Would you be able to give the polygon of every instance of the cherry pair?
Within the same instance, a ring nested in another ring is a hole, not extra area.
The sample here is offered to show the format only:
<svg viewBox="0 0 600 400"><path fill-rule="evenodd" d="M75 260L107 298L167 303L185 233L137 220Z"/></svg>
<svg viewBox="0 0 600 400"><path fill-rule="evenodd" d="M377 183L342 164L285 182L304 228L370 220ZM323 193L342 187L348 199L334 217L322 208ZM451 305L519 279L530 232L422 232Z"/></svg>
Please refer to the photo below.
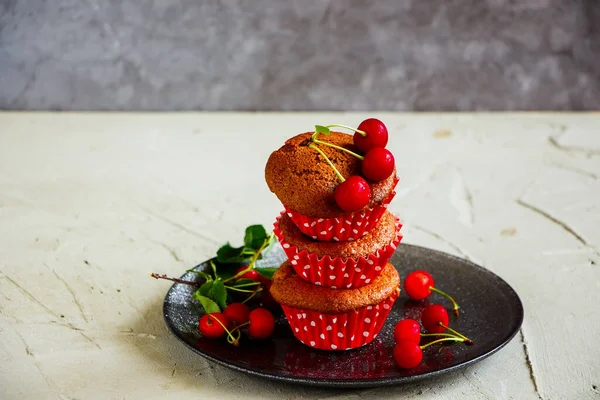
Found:
<svg viewBox="0 0 600 400"><path fill-rule="evenodd" d="M230 303L223 311L223 313L217 312L206 314L202 316L199 322L198 327L203 336L210 339L215 339L227 335L229 342L236 346L239 344L239 339L240 335L239 330L243 327L248 326L248 336L254 339L265 339L271 336L274 329L275 320L271 312L263 308L257 308L251 311L248 306L242 303ZM232 325L236 327L231 329Z"/></svg>
<svg viewBox="0 0 600 400"><path fill-rule="evenodd" d="M391 152L385 148L388 141L388 131L386 126L379 120L374 118L370 118L363 121L355 131L353 138L354 144L360 152L365 153L362 159L361 168L362 174L368 179L374 181L380 181L386 179L393 173L395 165L395 161Z"/></svg>
<svg viewBox="0 0 600 400"><path fill-rule="evenodd" d="M402 368L413 368L417 366L421 363L423 356L423 350L431 345L443 342L463 342L467 344L474 344L471 340L448 326L449 319L448 314L445 308L438 304L434 304L427 307L423 312L421 322L423 326L429 333L421 334L421 328L418 322L413 319L405 319L398 322L394 328L394 338L396 341L393 351L393 356L397 365ZM424 345L420 345L421 337L438 337L438 339ZM453 333L443 333L447 330Z"/></svg>

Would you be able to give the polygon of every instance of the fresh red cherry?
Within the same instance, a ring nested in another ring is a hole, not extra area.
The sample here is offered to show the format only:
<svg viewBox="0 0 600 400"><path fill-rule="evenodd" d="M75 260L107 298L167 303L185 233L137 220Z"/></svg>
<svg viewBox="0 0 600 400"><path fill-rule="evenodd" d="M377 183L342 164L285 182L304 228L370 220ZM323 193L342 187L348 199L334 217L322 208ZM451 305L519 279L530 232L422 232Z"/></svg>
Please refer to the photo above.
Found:
<svg viewBox="0 0 600 400"><path fill-rule="evenodd" d="M362 209L370 202L370 189L368 184L362 177L355 175L350 177L337 186L334 195L335 200L338 206L343 210L349 212L354 212Z"/></svg>
<svg viewBox="0 0 600 400"><path fill-rule="evenodd" d="M256 339L265 339L271 336L273 332L275 320L271 312L266 309L262 308L258 308L251 311L249 315L249 322L248 333L251 338Z"/></svg>
<svg viewBox="0 0 600 400"><path fill-rule="evenodd" d="M436 304L432 304L424 309L421 321L424 327L428 332L433 333L443 333L446 329L449 323L449 318L447 310L442 305Z"/></svg>
<svg viewBox="0 0 600 400"><path fill-rule="evenodd" d="M393 349L393 356L396 363L399 367L408 369L413 368L417 366L421 363L423 357L423 353L421 348L418 343L410 340L401 340L396 343Z"/></svg>
<svg viewBox="0 0 600 400"><path fill-rule="evenodd" d="M434 280L432 276L427 272L422 270L414 271L407 275L404 281L404 286L406 294L412 299L417 300L422 300L429 296L431 292L431 287L434 287Z"/></svg>
<svg viewBox="0 0 600 400"><path fill-rule="evenodd" d="M366 153L361 165L363 175L368 179L375 181L381 181L389 177L393 173L395 166L395 162L393 154L388 150L384 148L373 148Z"/></svg>
<svg viewBox="0 0 600 400"><path fill-rule="evenodd" d="M228 305L223 312L223 315L228 318L229 321L236 325L241 325L249 321L249 317L250 309L245 303L235 302Z"/></svg>
<svg viewBox="0 0 600 400"><path fill-rule="evenodd" d="M257 276L259 275L257 271L253 269L251 269L238 278L239 279L246 279L257 280ZM235 275L236 275L247 269L249 267L246 265L241 267L236 270Z"/></svg>
<svg viewBox="0 0 600 400"><path fill-rule="evenodd" d="M365 120L358 126L357 130L367 133L364 137L360 132L355 132L353 139L354 140L354 144L361 152L365 153L374 148L380 147L382 148L386 146L388 141L388 131L385 125L379 120L374 118L370 118Z"/></svg>
<svg viewBox="0 0 600 400"><path fill-rule="evenodd" d="M227 331L226 329L230 324L230 322L226 316L219 312L213 312L215 313L206 314L201 317L198 327L202 335L206 338L213 339L221 337L225 335Z"/></svg>
<svg viewBox="0 0 600 400"><path fill-rule="evenodd" d="M418 344L420 343L420 326L418 322L413 319L408 318L401 320L395 325L394 330L394 339L398 342L403 340L407 340L412 341Z"/></svg>
<svg viewBox="0 0 600 400"><path fill-rule="evenodd" d="M425 271L421 270L417 270L412 272L405 278L404 283L405 291L409 298L416 300L422 300L429 296L433 292L440 294L447 298L452 302L455 315L459 315L459 311L460 307L452 297L446 293L436 288L432 275Z"/></svg>

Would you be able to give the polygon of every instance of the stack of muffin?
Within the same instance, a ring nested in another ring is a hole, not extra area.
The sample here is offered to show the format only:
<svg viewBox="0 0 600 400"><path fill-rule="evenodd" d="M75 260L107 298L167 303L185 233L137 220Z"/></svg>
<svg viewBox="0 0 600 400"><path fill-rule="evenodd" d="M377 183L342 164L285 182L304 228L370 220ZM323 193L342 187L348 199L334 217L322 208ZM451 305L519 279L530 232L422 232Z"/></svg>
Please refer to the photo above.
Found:
<svg viewBox="0 0 600 400"><path fill-rule="evenodd" d="M292 137L278 150L272 153L267 163L265 173L267 184L283 204L285 209L275 222L274 230L288 258L275 274L270 291L273 297L282 307L294 335L303 343L311 347L327 350L345 350L360 347L372 341L382 328L390 310L400 291L400 281L397 271L388 261L402 238L400 221L385 208L395 195L394 188L398 181L395 171L390 177L378 182L368 182L371 194L370 203L355 213L344 212L335 202L334 193L339 181L337 175L318 152L309 146L313 132L309 132ZM344 177L361 174L360 160L350 154L324 145L321 149ZM339 132L332 132L326 137L328 142L355 152L352 136Z"/></svg>

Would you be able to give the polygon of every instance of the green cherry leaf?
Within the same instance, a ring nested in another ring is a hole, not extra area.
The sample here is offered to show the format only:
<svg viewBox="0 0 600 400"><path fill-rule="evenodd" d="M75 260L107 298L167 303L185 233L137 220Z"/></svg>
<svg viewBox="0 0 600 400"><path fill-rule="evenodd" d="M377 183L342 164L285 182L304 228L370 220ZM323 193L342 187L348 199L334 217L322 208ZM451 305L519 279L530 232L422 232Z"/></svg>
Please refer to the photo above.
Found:
<svg viewBox="0 0 600 400"><path fill-rule="evenodd" d="M219 271L219 278L224 281L225 280L229 279L234 276L235 270L235 269L239 267L240 263L235 263L237 264L220 264L217 266Z"/></svg>
<svg viewBox="0 0 600 400"><path fill-rule="evenodd" d="M203 284L197 291L198 295L205 297L217 303L222 310L226 307L226 299L227 295L225 286L221 278L213 281L209 281Z"/></svg>
<svg viewBox="0 0 600 400"><path fill-rule="evenodd" d="M197 290L197 291L193 293L193 298L200 302L204 309L206 313L220 312L221 310L218 305L214 301L209 298L199 294L199 290Z"/></svg>
<svg viewBox="0 0 600 400"><path fill-rule="evenodd" d="M276 267L255 267L254 269L262 276L268 278L268 279L272 279L273 275L278 268Z"/></svg>
<svg viewBox="0 0 600 400"><path fill-rule="evenodd" d="M213 286L215 281L208 281L201 285L200 288L196 291L201 295L207 297L212 297L211 295Z"/></svg>
<svg viewBox="0 0 600 400"><path fill-rule="evenodd" d="M245 258L242 254L245 247L234 248L228 243L218 249L217 254L217 261L221 263L238 263L243 262Z"/></svg>
<svg viewBox="0 0 600 400"><path fill-rule="evenodd" d="M315 125L315 132L320 133L325 135L329 135L331 133L329 128L325 126L317 125Z"/></svg>
<svg viewBox="0 0 600 400"><path fill-rule="evenodd" d="M252 225L247 227L245 231L244 242L245 247L254 250L258 250L262 245L266 239L268 235L265 229L262 225Z"/></svg>
<svg viewBox="0 0 600 400"><path fill-rule="evenodd" d="M221 309L225 309L226 305L227 295L226 289L224 283L220 279L215 281L212 287L212 296L210 296L218 305Z"/></svg>

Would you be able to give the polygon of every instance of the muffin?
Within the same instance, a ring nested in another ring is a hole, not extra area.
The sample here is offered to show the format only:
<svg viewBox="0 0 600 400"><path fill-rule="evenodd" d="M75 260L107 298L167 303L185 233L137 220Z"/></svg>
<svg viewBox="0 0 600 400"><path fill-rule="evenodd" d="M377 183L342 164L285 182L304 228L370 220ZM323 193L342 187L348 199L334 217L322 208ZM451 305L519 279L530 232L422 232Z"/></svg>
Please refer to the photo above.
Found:
<svg viewBox="0 0 600 400"><path fill-rule="evenodd" d="M395 268L389 263L385 265L380 275L369 284L356 289L331 289L311 284L298 276L290 262L286 261L275 273L270 291L272 296L282 307L293 333L297 339L310 347L327 350L346 350L363 346L376 338L400 292L400 279Z"/></svg>
<svg viewBox="0 0 600 400"><path fill-rule="evenodd" d="M344 289L360 287L371 283L380 273L402 239L400 232L401 224L390 212L386 211L375 228L359 239L349 242L326 242L316 241L304 235L286 214L282 213L274 225L274 231L297 274L302 278L316 285L327 287Z"/></svg>
<svg viewBox="0 0 600 400"><path fill-rule="evenodd" d="M335 202L334 193L339 181L335 173L318 152L308 147L312 132L307 132L291 138L279 149L271 154L265 167L265 177L269 188L283 204L287 214L303 233L316 240L329 241L341 241L357 239L374 227L395 194L394 188L398 181L395 171L386 179L376 182L368 182L371 193L370 202L363 209L353 213L344 212ZM319 146L344 177L361 174L361 161L348 153L326 146ZM353 145L353 136L339 132L333 132L322 139L328 142L355 152L359 152Z"/></svg>

